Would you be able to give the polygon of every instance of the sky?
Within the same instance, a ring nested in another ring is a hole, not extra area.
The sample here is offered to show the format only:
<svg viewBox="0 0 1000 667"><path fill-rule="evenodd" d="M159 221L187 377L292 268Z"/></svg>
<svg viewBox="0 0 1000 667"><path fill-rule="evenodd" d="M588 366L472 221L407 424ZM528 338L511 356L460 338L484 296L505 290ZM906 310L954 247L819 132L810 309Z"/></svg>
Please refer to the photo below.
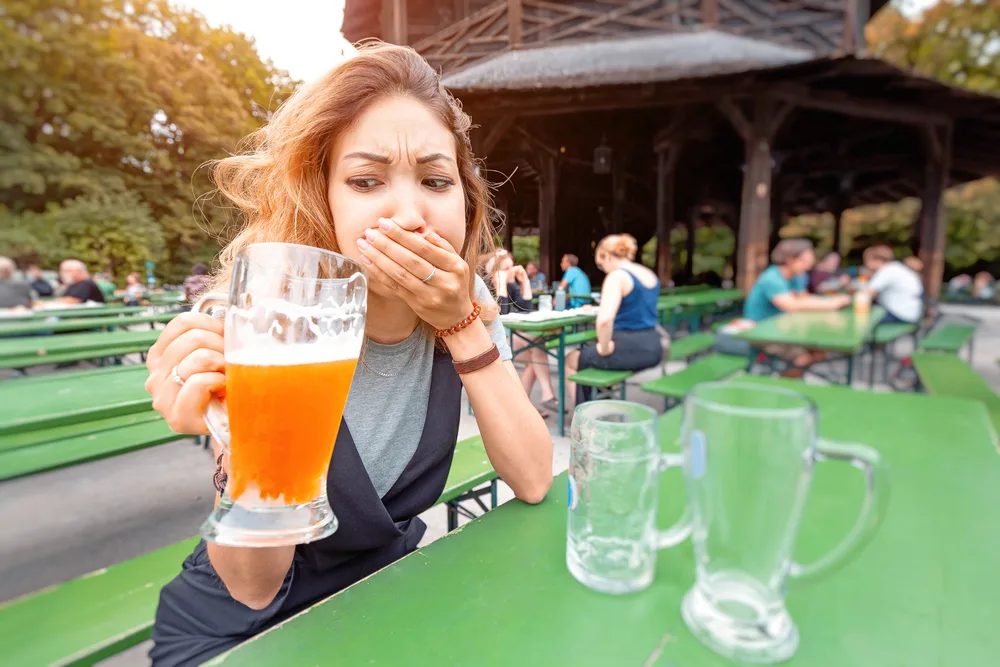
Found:
<svg viewBox="0 0 1000 667"><path fill-rule="evenodd" d="M177 4L195 9L204 15L212 25L230 25L236 30L251 36L256 40L258 51L264 58L270 58L279 67L287 70L294 78L310 81L320 76L341 59L342 48L349 48L340 33L343 16L343 0L282 0L266 2L262 0L174 0ZM905 14L912 15L934 4L938 0L893 0Z"/></svg>
<svg viewBox="0 0 1000 667"><path fill-rule="evenodd" d="M343 0L282 0L266 2L262 0L175 0L174 4L197 10L214 26L226 25L255 39L258 52L263 58L270 58L277 67L287 70L293 77L307 82L317 78L340 61L343 48L349 46L340 33L343 16Z"/></svg>

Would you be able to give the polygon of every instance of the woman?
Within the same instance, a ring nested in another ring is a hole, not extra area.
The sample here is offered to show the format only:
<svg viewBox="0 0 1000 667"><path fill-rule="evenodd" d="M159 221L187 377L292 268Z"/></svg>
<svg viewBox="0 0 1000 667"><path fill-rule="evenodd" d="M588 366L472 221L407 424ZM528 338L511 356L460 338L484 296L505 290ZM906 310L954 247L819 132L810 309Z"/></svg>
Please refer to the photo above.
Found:
<svg viewBox="0 0 1000 667"><path fill-rule="evenodd" d="M638 250L637 240L628 233L606 236L597 246L595 258L597 267L607 274L602 287L600 305L596 321L597 341L566 355L567 377L583 369L591 368L638 371L658 365L662 359L663 349L657 329L657 307L660 285L657 275L644 266L633 261ZM572 394L575 388L576 404L590 400L590 388L566 381L568 390Z"/></svg>
<svg viewBox="0 0 1000 667"><path fill-rule="evenodd" d="M141 277L139 273L128 273L126 280L126 285L124 301L126 305L137 305L145 292L145 289L141 282Z"/></svg>
<svg viewBox="0 0 1000 667"><path fill-rule="evenodd" d="M250 141L246 153L219 161L213 174L218 188L244 212L246 226L222 254L218 282L227 281L235 254L250 242L287 241L334 250L366 265L370 281L365 350L353 381L329 471L328 494L341 523L331 537L307 545L254 549L200 543L177 577L162 590L152 635L154 666L198 664L378 570L415 549L425 527L416 516L434 504L445 483L457 436L462 387L471 399L489 459L519 500L540 503L551 485L552 439L520 385L494 311L491 323L476 319L453 335L437 339L429 331L454 328L490 298L484 283L475 280L477 257L487 251L492 235L487 185L477 173L469 142L470 120L440 87L437 74L412 49L380 44L367 47L315 83L300 89ZM154 406L179 433L207 434L201 415L212 393L225 389L222 323L207 316L190 312L172 320L147 356ZM454 363L475 359L479 369L459 374Z"/></svg>
<svg viewBox="0 0 1000 667"><path fill-rule="evenodd" d="M845 276L839 276L841 257L837 252L830 252L821 259L809 273L808 278L808 291L813 294L824 294L838 291L850 280Z"/></svg>
<svg viewBox="0 0 1000 667"><path fill-rule="evenodd" d="M493 285L501 305L501 312L525 312L531 310L533 295L529 276L523 267L514 265L512 256L505 250L499 250L487 266L487 275L492 276ZM537 379L541 389L541 405L549 410L556 410L558 407L551 381L547 354L544 350L534 347L523 352L519 352L536 338L530 336L518 335L513 338L514 350L525 364L525 368L520 378L526 394L530 397ZM545 418L549 416L547 409L539 409L540 414Z"/></svg>

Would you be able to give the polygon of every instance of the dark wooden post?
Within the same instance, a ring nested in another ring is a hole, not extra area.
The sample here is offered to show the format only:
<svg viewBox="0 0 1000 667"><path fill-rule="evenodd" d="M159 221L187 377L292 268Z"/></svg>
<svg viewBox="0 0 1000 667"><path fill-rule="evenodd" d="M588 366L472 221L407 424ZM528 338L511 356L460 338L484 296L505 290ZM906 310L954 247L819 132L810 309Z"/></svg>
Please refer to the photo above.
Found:
<svg viewBox="0 0 1000 667"><path fill-rule="evenodd" d="M513 246L512 241L515 222L511 219L509 202L505 197L498 202L500 211L504 220L503 237L504 248L513 253Z"/></svg>
<svg viewBox="0 0 1000 667"><path fill-rule="evenodd" d="M612 233L618 234L624 231L625 202L627 187L627 176L625 160L619 149L613 157L612 166Z"/></svg>
<svg viewBox="0 0 1000 667"><path fill-rule="evenodd" d="M656 263L657 274L662 285L666 286L672 278L672 252L670 236L675 220L675 200L674 193L675 171L680 152L680 146L675 143L665 143L656 147L657 157L656 223L657 252Z"/></svg>
<svg viewBox="0 0 1000 667"><path fill-rule="evenodd" d="M559 163L556 157L543 151L537 152L538 160L539 182L539 205L538 214L539 236L539 247L541 271L551 280L555 279L555 268L554 255L556 251L555 244L555 208L558 189Z"/></svg>
<svg viewBox="0 0 1000 667"><path fill-rule="evenodd" d="M407 44L407 0L384 0L382 7L382 15L383 33L385 41L396 44L403 45Z"/></svg>
<svg viewBox="0 0 1000 667"><path fill-rule="evenodd" d="M507 11L508 33L508 41L510 49L515 49L521 46L523 39L523 11L522 0L507 0L508 7Z"/></svg>
<svg viewBox="0 0 1000 667"><path fill-rule="evenodd" d="M769 252L774 249L781 238L780 233L784 223L784 205L781 179L773 179L772 186L771 211L769 243Z"/></svg>
<svg viewBox="0 0 1000 667"><path fill-rule="evenodd" d="M844 206L839 201L832 213L834 220L834 224L832 244L832 251L842 255L842 229L843 217L845 210Z"/></svg>
<svg viewBox="0 0 1000 667"><path fill-rule="evenodd" d="M758 275L768 265L768 248L773 168L772 143L777 132L790 110L791 106L778 106L769 98L761 97L755 100L752 119L748 119L742 110L730 100L726 99L719 102L719 109L728 118L745 142L745 167L741 199L737 249L737 287L748 291Z"/></svg>
<svg viewBox="0 0 1000 667"><path fill-rule="evenodd" d="M718 25L719 21L719 0L701 0L701 21L704 27L714 27Z"/></svg>
<svg viewBox="0 0 1000 667"><path fill-rule="evenodd" d="M925 179L920 218L920 258L925 266L923 275L925 294L934 299L938 298L944 274L944 253L946 240L947 218L944 209L944 193L948 185L952 143L952 129L950 124L943 127L928 126L923 129L926 158Z"/></svg>
<svg viewBox="0 0 1000 667"><path fill-rule="evenodd" d="M700 206L694 206L686 222L687 228L686 247L685 272L687 279L693 283L694 275L694 257L696 249L696 237L697 225L700 215Z"/></svg>

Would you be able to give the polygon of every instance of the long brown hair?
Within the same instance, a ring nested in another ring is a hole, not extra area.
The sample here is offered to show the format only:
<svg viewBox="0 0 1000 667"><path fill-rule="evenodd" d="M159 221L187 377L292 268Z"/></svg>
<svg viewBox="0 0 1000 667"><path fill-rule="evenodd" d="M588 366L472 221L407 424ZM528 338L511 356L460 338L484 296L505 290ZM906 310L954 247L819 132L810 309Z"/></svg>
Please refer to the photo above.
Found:
<svg viewBox="0 0 1000 667"><path fill-rule="evenodd" d="M214 163L213 177L219 191L239 209L244 219L244 227L222 252L216 286L226 285L237 253L247 245L260 242L289 242L339 251L328 196L329 160L333 143L373 103L388 96L406 96L427 106L455 137L457 162L465 197L466 237L460 252L470 268L470 294L481 256L489 254L494 248L492 220L495 213L482 165L472 152L469 136L471 121L454 98L441 87L438 74L413 49L377 42L361 45L357 55L339 65L315 82L301 87L274 114L269 123L243 140L240 153Z"/></svg>

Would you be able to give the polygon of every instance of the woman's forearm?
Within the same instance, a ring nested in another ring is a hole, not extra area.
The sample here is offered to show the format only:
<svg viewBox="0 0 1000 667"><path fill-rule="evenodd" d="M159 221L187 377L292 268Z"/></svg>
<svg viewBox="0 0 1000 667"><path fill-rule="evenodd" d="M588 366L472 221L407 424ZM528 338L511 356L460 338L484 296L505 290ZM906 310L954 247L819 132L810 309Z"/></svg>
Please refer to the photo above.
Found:
<svg viewBox="0 0 1000 667"><path fill-rule="evenodd" d="M595 327L597 334L597 342L601 349L606 349L607 345L611 342L613 335L613 330L614 324L613 320L603 321L598 317Z"/></svg>
<svg viewBox="0 0 1000 667"><path fill-rule="evenodd" d="M552 482L552 439L542 418L532 405L515 373L508 370L505 363L498 360L484 368L461 376L475 414L489 459L500 478L509 485L518 499L530 503L537 503L543 500ZM484 324L478 321L466 329L444 339L455 360L468 360L488 350L492 342Z"/></svg>

